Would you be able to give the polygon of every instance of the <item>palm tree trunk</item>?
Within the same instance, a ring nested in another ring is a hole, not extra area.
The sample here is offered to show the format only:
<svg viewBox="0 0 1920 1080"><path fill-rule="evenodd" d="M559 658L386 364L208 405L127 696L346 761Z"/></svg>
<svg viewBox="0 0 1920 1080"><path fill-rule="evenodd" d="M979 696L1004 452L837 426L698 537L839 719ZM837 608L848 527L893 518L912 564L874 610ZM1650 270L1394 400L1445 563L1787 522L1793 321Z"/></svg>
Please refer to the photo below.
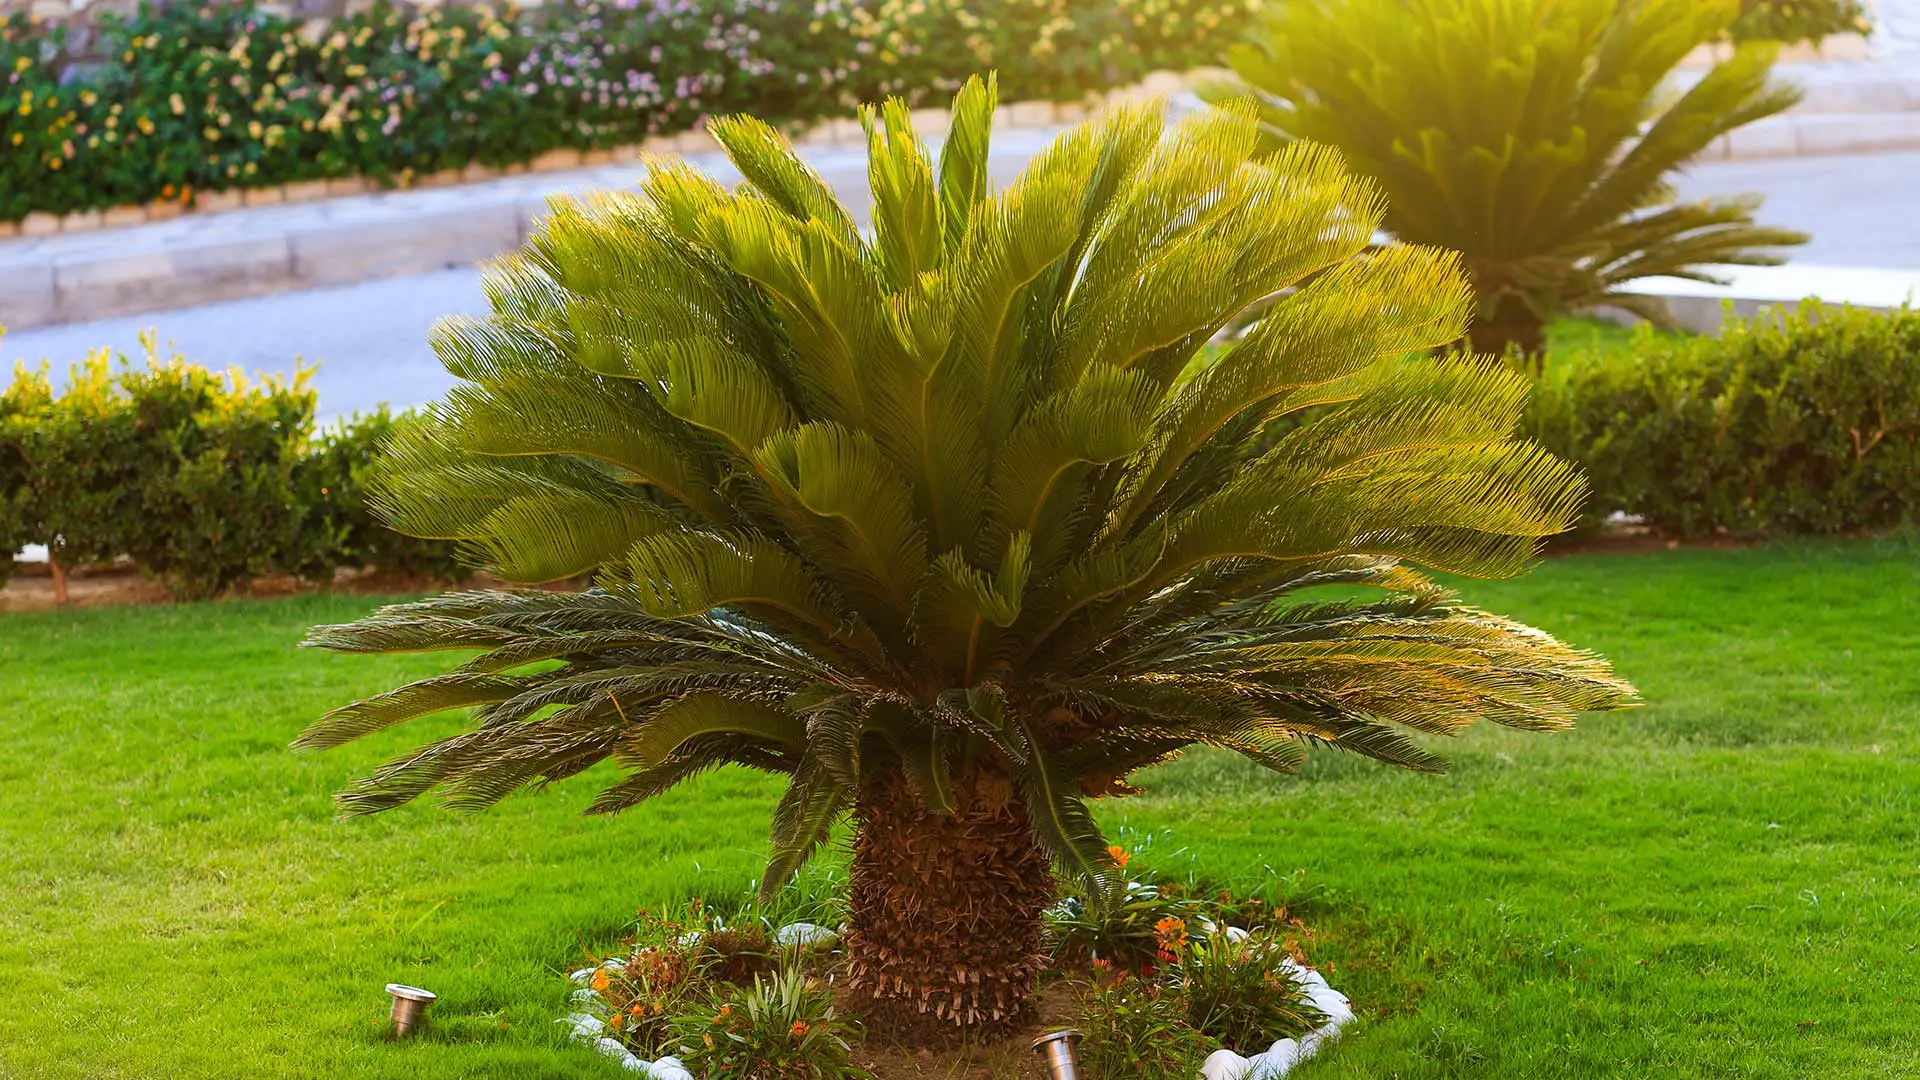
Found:
<svg viewBox="0 0 1920 1080"><path fill-rule="evenodd" d="M1517 296L1507 295L1500 298L1490 312L1484 309L1476 314L1469 331L1473 352L1505 358L1510 349L1517 349L1528 362L1530 368L1537 374L1544 367L1545 323L1533 310Z"/></svg>
<svg viewBox="0 0 1920 1080"><path fill-rule="evenodd" d="M1035 976L1043 966L1042 913L1056 896L1050 864L1034 840L1024 806L1003 774L979 768L954 776L956 812L949 816L923 809L896 768L867 782L854 808L857 828L851 877L846 986L850 1001L872 1032L893 1041L922 1046L1002 1033L1030 1016Z"/></svg>

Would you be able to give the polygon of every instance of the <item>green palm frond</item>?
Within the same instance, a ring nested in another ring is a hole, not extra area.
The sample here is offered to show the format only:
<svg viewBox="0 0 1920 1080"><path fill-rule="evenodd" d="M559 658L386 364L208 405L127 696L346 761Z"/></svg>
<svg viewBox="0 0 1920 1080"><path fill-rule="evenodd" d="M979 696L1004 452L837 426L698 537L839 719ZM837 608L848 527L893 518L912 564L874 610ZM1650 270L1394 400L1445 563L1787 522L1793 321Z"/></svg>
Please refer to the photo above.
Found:
<svg viewBox="0 0 1920 1080"><path fill-rule="evenodd" d="M897 103L866 112L875 218L862 232L774 130L744 119L714 125L748 183L731 193L678 163L655 162L641 190L558 206L542 233L489 274L490 315L447 322L434 341L460 385L391 445L380 476L382 513L400 530L458 538L495 574L522 583L592 572L588 592L470 592L386 608L349 626L315 628L308 643L342 651L472 650L460 668L337 711L302 736L302 747L330 746L420 715L471 708L474 726L392 762L341 798L348 811L381 811L437 789L467 809L612 759L627 771L591 808L613 813L729 762L788 776L767 882L775 886L808 856L876 778L899 775L931 811L954 812L987 769L1062 865L1096 874L1106 855L1085 799L1193 744L1226 748L1281 771L1326 745L1425 770L1442 764L1421 739L1485 719L1530 730L1564 728L1581 711L1629 705L1633 692L1596 657L1456 601L1413 566L1495 577L1523 571L1541 539L1572 524L1583 486L1570 467L1512 436L1528 384L1498 364L1469 357L1413 358L1461 336L1472 301L1459 260L1429 246L1369 247L1384 212L1377 188L1309 145L1265 155L1252 109L1221 109L1167 125L1158 107L1131 105L1066 133L1004 192L984 181L993 85L976 79L956 99L952 134L934 159ZM1267 302L1255 329L1230 348L1207 344L1231 318Z"/></svg>
<svg viewBox="0 0 1920 1080"><path fill-rule="evenodd" d="M1636 279L1659 275L1702 276L1702 265L1778 263L1781 248L1806 242L1802 233L1755 226L1756 196L1677 203L1666 179L1731 131L1794 106L1800 91L1769 81L1777 45L1748 42L1681 92L1670 86L1675 68L1697 46L1720 39L1740 15L1740 0L1297 0L1274 7L1259 45L1240 45L1228 58L1236 74L1205 87L1204 95L1230 109L1255 107L1271 144L1336 146L1355 170L1377 182L1387 201L1384 228L1399 241L1461 251L1477 294L1474 343L1497 354L1511 344L1536 352L1544 319L1609 302Z"/></svg>

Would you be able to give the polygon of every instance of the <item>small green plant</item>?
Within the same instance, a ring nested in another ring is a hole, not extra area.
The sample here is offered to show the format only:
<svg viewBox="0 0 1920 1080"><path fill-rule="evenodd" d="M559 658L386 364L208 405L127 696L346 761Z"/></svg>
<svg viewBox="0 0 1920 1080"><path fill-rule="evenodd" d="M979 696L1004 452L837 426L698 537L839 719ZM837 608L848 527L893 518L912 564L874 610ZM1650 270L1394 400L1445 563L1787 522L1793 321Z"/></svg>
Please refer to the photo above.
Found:
<svg viewBox="0 0 1920 1080"><path fill-rule="evenodd" d="M1126 872L1132 854L1116 845L1109 850L1117 871L1088 882L1085 889L1048 910L1048 929L1056 968L1079 967L1120 974L1150 971L1162 962L1159 926L1171 920L1201 924L1211 909L1169 883L1145 880Z"/></svg>
<svg viewBox="0 0 1920 1080"><path fill-rule="evenodd" d="M1263 1048L1278 1039L1302 1037L1325 1023L1327 1018L1307 1000L1302 986L1281 962L1285 954L1282 943L1271 931L1257 931L1245 936L1220 932L1181 942L1169 935L1168 950L1178 957L1173 976L1184 1004L1187 1024L1228 1046L1247 1052Z"/></svg>
<svg viewBox="0 0 1920 1080"><path fill-rule="evenodd" d="M829 989L811 981L799 967L790 967L769 978L756 976L750 988L719 984L705 998L704 1007L683 1013L674 1020L681 1056L695 1074L714 1080L861 1080L870 1076L851 1061L851 1047L847 1039L848 1023L837 1015Z"/></svg>
<svg viewBox="0 0 1920 1080"><path fill-rule="evenodd" d="M1146 979L1122 974L1093 981L1077 998L1074 1024L1084 1034L1079 1058L1093 1080L1190 1080L1219 1042L1187 1023L1187 1010L1178 988L1161 979Z"/></svg>
<svg viewBox="0 0 1920 1080"><path fill-rule="evenodd" d="M1668 76L1694 48L1722 37L1739 14L1738 0L1297 0L1276 6L1259 44L1240 45L1228 55L1237 76L1206 89L1216 102L1251 94L1259 101L1266 131L1277 142L1303 140L1336 147L1353 170L1378 182L1386 203L1384 229L1399 241L1460 251L1474 289L1473 345L1482 353L1540 355L1548 320L1604 303L1663 321L1665 308L1624 288L1638 279L1661 275L1711 280L1710 265L1778 263L1778 247L1805 242L1804 234L1755 225L1758 195L1678 203L1667 177L1729 132L1793 106L1800 93L1769 81L1777 44L1747 42L1683 93L1668 92Z"/></svg>

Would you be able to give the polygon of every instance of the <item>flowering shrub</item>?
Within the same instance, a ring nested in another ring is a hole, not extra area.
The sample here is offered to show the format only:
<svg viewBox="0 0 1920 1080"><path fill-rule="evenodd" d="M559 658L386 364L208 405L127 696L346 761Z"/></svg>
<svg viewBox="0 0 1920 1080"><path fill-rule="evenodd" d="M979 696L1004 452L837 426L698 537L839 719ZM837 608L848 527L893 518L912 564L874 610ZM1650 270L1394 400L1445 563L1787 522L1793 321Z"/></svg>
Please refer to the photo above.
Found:
<svg viewBox="0 0 1920 1080"><path fill-rule="evenodd" d="M248 4L183 5L104 18L102 67L62 88L63 35L15 14L0 26L0 220L162 200L190 202L197 193L339 177L370 177L389 183L471 163L505 167L553 150L610 148L693 127L707 115L748 110L770 120L804 121L891 93L917 101L950 92L981 66L1000 66L1006 99L1074 97L1134 80L1151 69L1192 67L1218 53L1258 0L1119 0L1091 4L1061 0L563 0L527 10L446 5L412 11L383 1L368 11L314 28Z"/></svg>
<svg viewBox="0 0 1920 1080"><path fill-rule="evenodd" d="M1741 17L1731 30L1735 41L1762 39L1789 42L1810 41L1816 43L1829 36L1852 33L1865 35L1871 32L1873 24L1863 4L1856 0L1743 0Z"/></svg>

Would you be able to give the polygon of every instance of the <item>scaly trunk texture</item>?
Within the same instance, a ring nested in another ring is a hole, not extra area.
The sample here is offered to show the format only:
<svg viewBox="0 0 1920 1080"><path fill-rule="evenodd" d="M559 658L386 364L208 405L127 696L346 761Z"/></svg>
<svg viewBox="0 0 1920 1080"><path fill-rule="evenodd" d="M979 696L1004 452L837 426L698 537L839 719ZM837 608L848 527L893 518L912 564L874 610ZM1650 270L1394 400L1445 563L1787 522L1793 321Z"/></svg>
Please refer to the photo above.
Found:
<svg viewBox="0 0 1920 1080"><path fill-rule="evenodd" d="M1491 312L1483 311L1475 316L1469 331L1471 345L1476 353L1504 357L1510 346L1516 346L1527 359L1530 369L1538 373L1544 364L1545 322L1518 296L1508 295L1499 299Z"/></svg>
<svg viewBox="0 0 1920 1080"><path fill-rule="evenodd" d="M872 1033L903 1043L923 1046L1003 1033L1029 1017L1035 977L1043 966L1042 913L1056 896L1050 863L1033 838L1025 808L1006 776L977 769L954 775L955 814L945 815L923 809L896 768L881 774L864 785L855 808L857 834L851 871L847 982L848 997Z"/></svg>

